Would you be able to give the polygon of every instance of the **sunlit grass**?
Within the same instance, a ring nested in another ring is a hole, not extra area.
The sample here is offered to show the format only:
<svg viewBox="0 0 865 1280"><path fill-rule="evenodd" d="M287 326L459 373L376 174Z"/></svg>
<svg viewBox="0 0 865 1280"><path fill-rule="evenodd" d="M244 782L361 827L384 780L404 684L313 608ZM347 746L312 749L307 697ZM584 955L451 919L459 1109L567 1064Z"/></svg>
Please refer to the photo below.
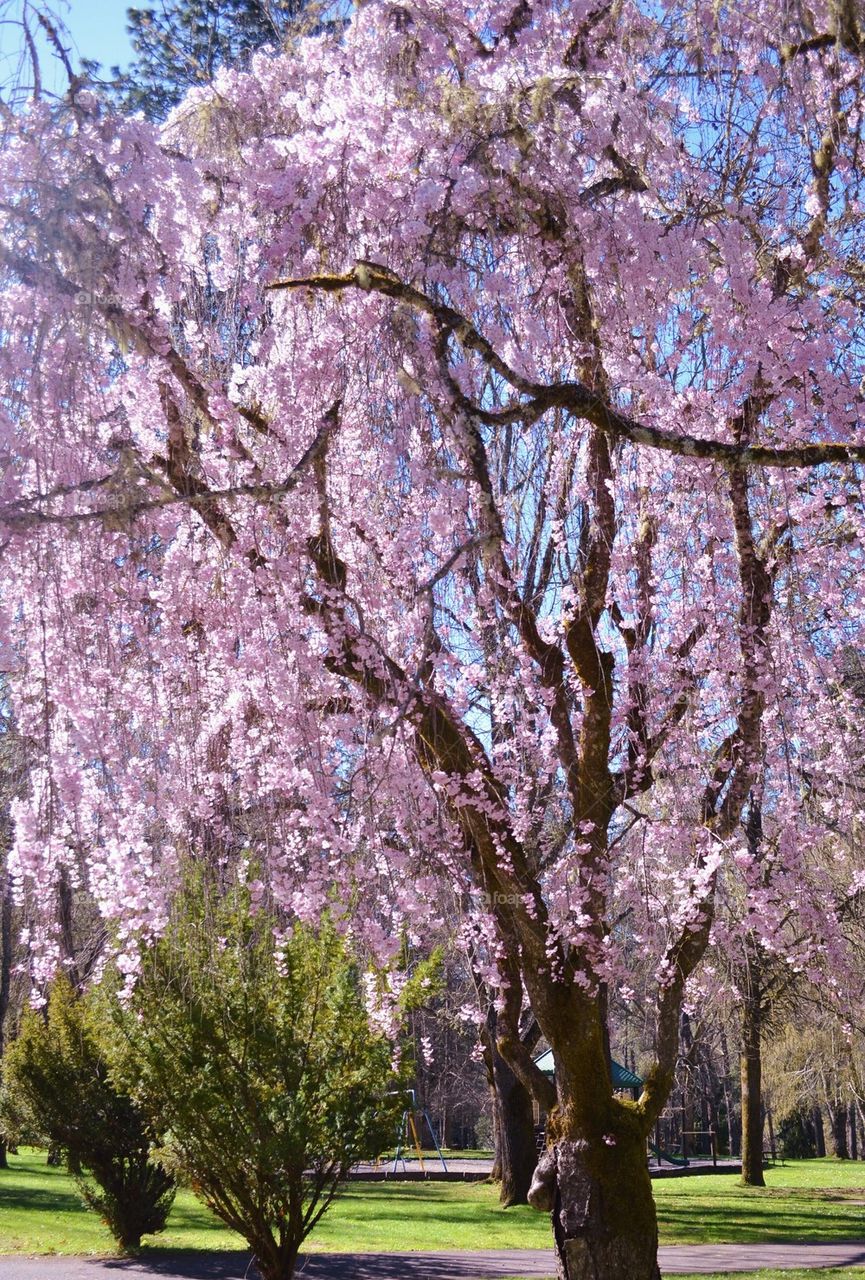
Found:
<svg viewBox="0 0 865 1280"><path fill-rule="evenodd" d="M9 1156L10 1169L0 1172L0 1254L72 1254L109 1253L114 1251L113 1239L96 1214L84 1207L74 1183L64 1169L47 1166L45 1151L22 1149L19 1154ZM243 1247L241 1239L220 1225L189 1191L180 1190L172 1211L169 1230L153 1239L174 1248L217 1249Z"/></svg>
<svg viewBox="0 0 865 1280"><path fill-rule="evenodd" d="M742 1187L733 1175L713 1175L656 1181L654 1187L661 1238L665 1243L768 1242L813 1242L865 1238L865 1163L825 1160L793 1162L766 1171L766 1189Z"/></svg>
<svg viewBox="0 0 865 1280"><path fill-rule="evenodd" d="M708 1275L677 1276L675 1280L730 1280L731 1275L737 1280L819 1280L861 1280L865 1271L860 1267L781 1270L771 1269L745 1273L715 1273Z"/></svg>
<svg viewBox="0 0 865 1280"><path fill-rule="evenodd" d="M772 1269L741 1273L714 1273L710 1275L704 1273L687 1275L675 1274L675 1280L732 1280L761 1280L862 1280L865 1270L860 1267L846 1267L842 1268L831 1268L780 1270ZM529 1278L514 1276L506 1280L541 1280L536 1277ZM556 1280L552 1275L543 1280ZM673 1273L668 1273L670 1280L673 1280Z"/></svg>
<svg viewBox="0 0 865 1280"><path fill-rule="evenodd" d="M798 1162L767 1171L766 1191L741 1187L733 1175L707 1175L653 1182L663 1243L791 1242L865 1239L865 1163L825 1161ZM549 1248L549 1219L524 1206L501 1210L495 1187L485 1183L410 1182L356 1183L350 1184L307 1244L310 1251L357 1252ZM63 1170L46 1166L44 1152L26 1151L10 1158L11 1169L0 1173L0 1253L112 1253L113 1240L96 1216L82 1207L73 1183ZM244 1241L219 1224L188 1190L180 1190L165 1233L149 1239L149 1248L157 1250L245 1250ZM836 1276L862 1275L862 1269L847 1269ZM774 1273L764 1272L759 1280L768 1280Z"/></svg>

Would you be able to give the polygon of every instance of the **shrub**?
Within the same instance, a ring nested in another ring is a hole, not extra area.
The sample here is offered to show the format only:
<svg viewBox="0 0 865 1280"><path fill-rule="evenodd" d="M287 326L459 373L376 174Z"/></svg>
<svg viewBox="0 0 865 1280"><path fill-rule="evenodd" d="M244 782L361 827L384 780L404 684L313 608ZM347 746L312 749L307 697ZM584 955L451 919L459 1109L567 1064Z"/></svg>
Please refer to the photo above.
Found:
<svg viewBox="0 0 865 1280"><path fill-rule="evenodd" d="M144 1118L131 1098L112 1084L98 1009L90 997L77 997L67 979L60 977L53 984L45 1017L29 1009L24 1017L19 1035L4 1054L4 1113L11 1132L41 1136L49 1145L60 1149L87 1205L101 1215L120 1246L126 1251L137 1249L143 1235L163 1230L174 1196L174 1178L151 1159L151 1139Z"/></svg>
<svg viewBox="0 0 865 1280"><path fill-rule="evenodd" d="M390 1045L371 1031L354 968L338 933L325 923L316 931L298 926L277 946L274 918L264 911L251 912L248 893L236 885L222 896L200 878L179 897L169 932L147 953L131 1006L123 1018L123 1070L136 1096L164 1137L162 1160L188 1182L221 1220L248 1239L264 1280L289 1280L301 1243L327 1209L353 1162L376 1154L394 1138L394 1101L385 1096L391 1082Z"/></svg>

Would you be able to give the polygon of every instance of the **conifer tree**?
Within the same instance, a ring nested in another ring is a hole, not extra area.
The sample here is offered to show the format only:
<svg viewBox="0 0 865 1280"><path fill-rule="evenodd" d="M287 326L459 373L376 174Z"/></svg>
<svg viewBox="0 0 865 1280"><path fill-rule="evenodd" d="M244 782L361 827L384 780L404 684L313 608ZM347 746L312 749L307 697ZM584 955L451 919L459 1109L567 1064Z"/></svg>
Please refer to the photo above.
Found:
<svg viewBox="0 0 865 1280"><path fill-rule="evenodd" d="M117 73L116 83L122 104L129 110L142 110L149 120L161 120L178 104L190 88L210 83L220 66L245 65L253 52L264 45L280 46L287 35L305 15L314 24L318 8L308 0L159 0L155 3L127 10L128 30L136 57L127 70Z"/></svg>

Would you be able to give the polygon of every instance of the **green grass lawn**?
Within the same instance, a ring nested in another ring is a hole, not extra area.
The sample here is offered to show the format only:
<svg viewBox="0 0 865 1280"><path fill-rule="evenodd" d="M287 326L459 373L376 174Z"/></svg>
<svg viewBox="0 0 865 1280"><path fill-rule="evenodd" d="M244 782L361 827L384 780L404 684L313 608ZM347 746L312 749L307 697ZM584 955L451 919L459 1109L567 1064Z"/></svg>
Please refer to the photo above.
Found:
<svg viewBox="0 0 865 1280"><path fill-rule="evenodd" d="M858 1267L847 1267L811 1270L763 1270L747 1273L718 1273L707 1275L678 1276L674 1280L730 1280L731 1275L737 1280L819 1280L862 1280L865 1269Z"/></svg>
<svg viewBox="0 0 865 1280"><path fill-rule="evenodd" d="M865 1164L827 1161L799 1162L767 1171L767 1191L742 1188L731 1174L654 1181L662 1243L691 1243L865 1239ZM503 1211L498 1205L496 1188L484 1183L352 1183L307 1243L311 1251L358 1252L497 1248L548 1248L550 1241L548 1218L522 1206ZM0 1253L99 1253L112 1251L112 1239L96 1217L82 1207L73 1184L63 1170L47 1168L43 1152L25 1151L10 1158L10 1170L0 1173ZM217 1223L187 1190L180 1190L166 1231L152 1240L152 1249L245 1249L240 1238Z"/></svg>
<svg viewBox="0 0 865 1280"><path fill-rule="evenodd" d="M865 1239L865 1162L800 1161L766 1171L767 1189L744 1188L733 1175L713 1175L654 1181L654 1187L661 1239L664 1243L764 1242L814 1242L849 1239Z"/></svg>
<svg viewBox="0 0 865 1280"><path fill-rule="evenodd" d="M113 1252L113 1240L96 1215L83 1206L74 1184L64 1169L47 1167L45 1152L22 1149L20 1155L9 1155L10 1169L0 1172L0 1253L50 1253L65 1254ZM189 1191L180 1190L172 1212L170 1230L154 1238L167 1244L170 1236L172 1248L213 1248L240 1247L242 1241L217 1223Z"/></svg>
<svg viewBox="0 0 865 1280"><path fill-rule="evenodd" d="M806 1270L801 1269L785 1270L762 1270L745 1273L724 1273L680 1275L670 1278L670 1280L863 1280L865 1268L857 1267L845 1267L841 1268L825 1268ZM524 1277L510 1277L506 1280L530 1280ZM556 1280L551 1275L545 1280Z"/></svg>

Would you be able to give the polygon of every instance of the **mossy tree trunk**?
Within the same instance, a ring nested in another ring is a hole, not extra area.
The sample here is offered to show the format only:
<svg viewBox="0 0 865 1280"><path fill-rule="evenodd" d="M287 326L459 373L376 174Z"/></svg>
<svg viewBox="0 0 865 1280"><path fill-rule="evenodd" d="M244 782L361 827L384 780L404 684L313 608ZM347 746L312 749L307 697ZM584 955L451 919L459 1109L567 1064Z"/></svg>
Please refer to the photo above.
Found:
<svg viewBox="0 0 865 1280"><path fill-rule="evenodd" d="M658 1236L656 1214L645 1154L645 1139L627 1123L618 1130L616 1146L583 1138L559 1137L542 1158L536 1177L549 1176L553 1184L549 1195L558 1277L565 1280L661 1280L657 1259Z"/></svg>
<svg viewBox="0 0 865 1280"><path fill-rule="evenodd" d="M550 1211L559 1280L659 1280L657 1219L646 1157L646 1139L652 1113L640 1104L621 1100L612 1095L608 1063L602 1038L598 1035L583 1045L581 1053L567 1052L572 1070L557 1058L557 1102L548 1124L548 1147L539 1162L529 1199L534 1207Z"/></svg>

